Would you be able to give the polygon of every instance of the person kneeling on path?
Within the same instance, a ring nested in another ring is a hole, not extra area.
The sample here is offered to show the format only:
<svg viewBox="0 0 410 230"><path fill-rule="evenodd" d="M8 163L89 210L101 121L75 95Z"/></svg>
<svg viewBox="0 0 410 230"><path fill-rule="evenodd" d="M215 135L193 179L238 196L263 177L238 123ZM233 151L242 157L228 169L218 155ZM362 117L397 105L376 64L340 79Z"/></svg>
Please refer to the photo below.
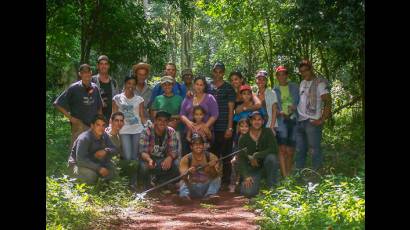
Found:
<svg viewBox="0 0 410 230"><path fill-rule="evenodd" d="M164 111L158 111L155 116L154 126L149 126L142 131L140 138L140 150L141 154L140 167L140 173L143 180L145 190L150 188L152 175L156 176L157 182L161 183L179 175L178 168L178 146L176 132L172 127L167 126L169 120L172 115Z"/></svg>
<svg viewBox="0 0 410 230"><path fill-rule="evenodd" d="M191 146L192 152L184 156L181 160L179 170L181 174L185 173L189 170L189 174L184 178L179 191L179 196L181 201L190 201L192 196L193 197L203 198L204 201L209 202L217 202L219 198L217 194L221 185L222 167L218 160L217 156L205 150L204 141L203 137L196 133L193 133L191 140ZM199 170L196 168L207 164L207 166Z"/></svg>
<svg viewBox="0 0 410 230"><path fill-rule="evenodd" d="M106 180L112 179L116 174L115 167L111 160L112 156L116 153L117 149L110 139L108 134L104 130L107 123L104 116L98 113L91 122L91 128L80 134L73 144L72 150L68 161L70 173L80 181L89 184L93 184L97 182L98 178L103 178Z"/></svg>
<svg viewBox="0 0 410 230"><path fill-rule="evenodd" d="M279 167L277 157L278 149L275 137L271 129L263 127L264 121L259 111L254 111L250 116L250 125L251 123L250 131L246 134L242 135L239 140L239 149L247 147L247 151L241 152L239 156L239 166L240 176L244 179L241 185L241 194L242 194L248 197L252 197L258 194L259 190L262 171L264 170L266 174L266 183L268 187L272 187L276 182L278 169Z"/></svg>

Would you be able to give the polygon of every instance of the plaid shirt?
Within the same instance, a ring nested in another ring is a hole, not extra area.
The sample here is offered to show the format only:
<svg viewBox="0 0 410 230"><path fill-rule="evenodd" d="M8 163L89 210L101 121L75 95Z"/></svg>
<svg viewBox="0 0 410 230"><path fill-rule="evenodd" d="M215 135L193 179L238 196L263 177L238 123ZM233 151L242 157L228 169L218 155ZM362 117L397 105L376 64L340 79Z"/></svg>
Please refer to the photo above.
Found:
<svg viewBox="0 0 410 230"><path fill-rule="evenodd" d="M155 155L154 150L154 148L158 148L160 146L155 146L155 134L154 127L147 127L141 132L140 137L140 146L139 144L140 152L142 153L144 152L156 157L162 158L166 156L170 156L174 159L177 158L178 154L178 142L175 130L173 128L169 127L166 128L165 135L162 147L165 150L159 153L159 155Z"/></svg>

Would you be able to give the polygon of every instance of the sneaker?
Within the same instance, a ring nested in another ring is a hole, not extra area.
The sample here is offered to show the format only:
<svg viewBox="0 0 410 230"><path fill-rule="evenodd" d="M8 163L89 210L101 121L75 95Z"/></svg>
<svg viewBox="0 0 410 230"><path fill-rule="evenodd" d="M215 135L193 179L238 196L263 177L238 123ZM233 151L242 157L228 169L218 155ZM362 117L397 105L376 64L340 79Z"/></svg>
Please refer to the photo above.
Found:
<svg viewBox="0 0 410 230"><path fill-rule="evenodd" d="M176 196L174 200L176 203L181 205L188 204L192 203L192 199L188 196L184 196L180 197L181 196Z"/></svg>
<svg viewBox="0 0 410 230"><path fill-rule="evenodd" d="M220 196L218 195L212 194L214 195L210 195L202 199L203 202L213 204L219 203L218 202L220 198Z"/></svg>
<svg viewBox="0 0 410 230"><path fill-rule="evenodd" d="M234 193L236 188L236 186L232 184L230 185L229 186L229 191L230 193Z"/></svg>

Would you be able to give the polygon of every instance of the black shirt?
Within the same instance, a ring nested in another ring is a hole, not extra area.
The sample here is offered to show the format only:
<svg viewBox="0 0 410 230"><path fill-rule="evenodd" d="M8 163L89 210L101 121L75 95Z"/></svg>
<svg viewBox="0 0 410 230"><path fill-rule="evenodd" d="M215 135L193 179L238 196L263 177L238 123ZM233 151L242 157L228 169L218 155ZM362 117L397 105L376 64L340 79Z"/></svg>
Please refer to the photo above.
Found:
<svg viewBox="0 0 410 230"><path fill-rule="evenodd" d="M107 120L107 122L110 118L112 111L112 99L113 97L112 92L111 81L107 82L109 83L104 83L100 81L99 84L100 82L101 97L106 106L102 110L104 115Z"/></svg>

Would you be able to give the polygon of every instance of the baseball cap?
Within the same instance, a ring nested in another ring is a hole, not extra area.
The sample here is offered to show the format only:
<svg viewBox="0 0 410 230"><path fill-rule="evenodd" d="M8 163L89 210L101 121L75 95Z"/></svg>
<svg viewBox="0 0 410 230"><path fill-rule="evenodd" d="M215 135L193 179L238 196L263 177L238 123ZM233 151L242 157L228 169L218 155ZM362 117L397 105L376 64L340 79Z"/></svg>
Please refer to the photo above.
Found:
<svg viewBox="0 0 410 230"><path fill-rule="evenodd" d="M285 71L286 73L287 69L283 66L279 66L276 68L276 72L281 72Z"/></svg>
<svg viewBox="0 0 410 230"><path fill-rule="evenodd" d="M253 111L249 116L249 118L251 118L256 115L258 115L262 117L263 117L261 113L260 112L256 110L257 111Z"/></svg>
<svg viewBox="0 0 410 230"><path fill-rule="evenodd" d="M193 73L191 69L184 69L183 71L182 69L181 76L187 75L191 75L192 77Z"/></svg>
<svg viewBox="0 0 410 230"><path fill-rule="evenodd" d="M82 64L81 66L80 64L79 71L79 72L86 71L91 71L91 69L90 65L86 64Z"/></svg>
<svg viewBox="0 0 410 230"><path fill-rule="evenodd" d="M248 85L241 85L240 88L240 92L245 91L243 90L248 90L252 91L252 88Z"/></svg>
<svg viewBox="0 0 410 230"><path fill-rule="evenodd" d="M267 71L263 70L262 70L258 71L258 73L256 74L256 78L261 76L267 78L268 75Z"/></svg>
<svg viewBox="0 0 410 230"><path fill-rule="evenodd" d="M159 118L160 117L166 117L164 118L169 119L171 116L171 114L165 111L161 111L163 110L159 111L156 113L155 119Z"/></svg>
<svg viewBox="0 0 410 230"><path fill-rule="evenodd" d="M192 145L194 143L204 143L204 138L203 140L202 136L197 133L193 133L191 137L191 141Z"/></svg>
<svg viewBox="0 0 410 230"><path fill-rule="evenodd" d="M167 82L172 83L174 83L174 78L170 76L163 76L161 79L160 83L163 84Z"/></svg>
<svg viewBox="0 0 410 230"><path fill-rule="evenodd" d="M97 60L98 64L101 60L107 60L105 61L109 62L109 60L108 56L104 55L100 55Z"/></svg>
<svg viewBox="0 0 410 230"><path fill-rule="evenodd" d="M213 67L213 70L217 68L219 68L223 70L225 70L225 65L221 62L216 62Z"/></svg>

